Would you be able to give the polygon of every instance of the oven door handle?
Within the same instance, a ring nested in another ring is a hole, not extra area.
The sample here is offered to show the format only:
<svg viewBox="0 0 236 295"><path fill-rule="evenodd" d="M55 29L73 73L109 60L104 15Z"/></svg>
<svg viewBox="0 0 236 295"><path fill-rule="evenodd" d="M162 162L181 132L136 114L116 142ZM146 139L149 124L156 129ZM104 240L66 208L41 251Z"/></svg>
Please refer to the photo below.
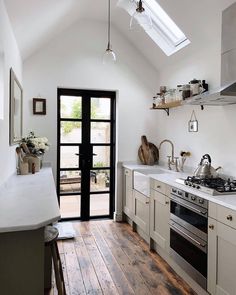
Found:
<svg viewBox="0 0 236 295"><path fill-rule="evenodd" d="M178 200L179 201L175 200L177 199L171 198L171 200L182 206L187 208L195 212L195 213L199 213L203 215L206 215L207 213L207 211L202 211L197 209L182 202Z"/></svg>
<svg viewBox="0 0 236 295"><path fill-rule="evenodd" d="M183 231L177 227L172 224L169 224L171 228L173 228L175 230L181 235L188 238L189 239L197 245L203 248L207 247L206 246L206 244L203 244L198 241Z"/></svg>

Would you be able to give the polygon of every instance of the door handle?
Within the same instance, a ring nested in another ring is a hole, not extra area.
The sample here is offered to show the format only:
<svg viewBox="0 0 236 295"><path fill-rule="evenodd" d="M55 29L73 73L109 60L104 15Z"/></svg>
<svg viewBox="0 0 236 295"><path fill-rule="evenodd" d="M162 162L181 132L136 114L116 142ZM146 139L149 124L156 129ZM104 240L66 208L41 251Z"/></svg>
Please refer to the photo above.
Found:
<svg viewBox="0 0 236 295"><path fill-rule="evenodd" d="M192 237L191 236L180 229L172 224L169 224L171 228L172 228L176 231L181 235L184 237L186 237L194 243L199 246L203 248L207 247L206 246L206 244L203 244Z"/></svg>
<svg viewBox="0 0 236 295"><path fill-rule="evenodd" d="M94 153L91 155L96 156L98 155Z"/></svg>

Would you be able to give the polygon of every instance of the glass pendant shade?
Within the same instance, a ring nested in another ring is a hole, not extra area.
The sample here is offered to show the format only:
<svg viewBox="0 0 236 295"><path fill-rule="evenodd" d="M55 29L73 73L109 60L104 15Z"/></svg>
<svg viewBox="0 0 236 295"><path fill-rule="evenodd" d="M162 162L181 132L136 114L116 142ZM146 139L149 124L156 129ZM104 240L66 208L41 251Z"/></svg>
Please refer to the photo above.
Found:
<svg viewBox="0 0 236 295"><path fill-rule="evenodd" d="M110 0L108 0L108 41L107 48L103 56L103 64L112 64L116 62L116 56L113 50L112 50L110 34L111 28L111 21L110 4Z"/></svg>
<svg viewBox="0 0 236 295"><path fill-rule="evenodd" d="M108 45L108 46L103 56L103 64L111 64L116 62L116 55L112 49L111 48L109 44Z"/></svg>
<svg viewBox="0 0 236 295"><path fill-rule="evenodd" d="M150 16L145 10L142 5L142 1L139 1L137 5L137 9L136 10L132 16L130 22L130 29L132 30L139 31L143 29L146 31L152 28L152 20Z"/></svg>

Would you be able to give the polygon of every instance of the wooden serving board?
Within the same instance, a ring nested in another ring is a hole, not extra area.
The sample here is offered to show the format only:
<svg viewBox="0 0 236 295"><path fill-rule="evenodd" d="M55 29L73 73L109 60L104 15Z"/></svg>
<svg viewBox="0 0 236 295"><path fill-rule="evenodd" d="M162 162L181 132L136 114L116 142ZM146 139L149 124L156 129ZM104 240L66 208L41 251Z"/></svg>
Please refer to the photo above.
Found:
<svg viewBox="0 0 236 295"><path fill-rule="evenodd" d="M152 143L147 141L147 140L146 136L142 136L141 139L142 143L140 147L139 146L138 155L140 160L142 164L147 165L153 165L158 162L159 158L159 151L157 147Z"/></svg>

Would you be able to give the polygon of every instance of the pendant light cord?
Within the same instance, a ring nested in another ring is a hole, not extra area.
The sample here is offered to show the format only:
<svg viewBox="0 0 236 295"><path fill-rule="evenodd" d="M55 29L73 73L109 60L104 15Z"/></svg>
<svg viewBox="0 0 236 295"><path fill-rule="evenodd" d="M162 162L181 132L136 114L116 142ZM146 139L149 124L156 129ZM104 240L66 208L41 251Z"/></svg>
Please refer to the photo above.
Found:
<svg viewBox="0 0 236 295"><path fill-rule="evenodd" d="M108 49L110 49L110 0L108 0Z"/></svg>

